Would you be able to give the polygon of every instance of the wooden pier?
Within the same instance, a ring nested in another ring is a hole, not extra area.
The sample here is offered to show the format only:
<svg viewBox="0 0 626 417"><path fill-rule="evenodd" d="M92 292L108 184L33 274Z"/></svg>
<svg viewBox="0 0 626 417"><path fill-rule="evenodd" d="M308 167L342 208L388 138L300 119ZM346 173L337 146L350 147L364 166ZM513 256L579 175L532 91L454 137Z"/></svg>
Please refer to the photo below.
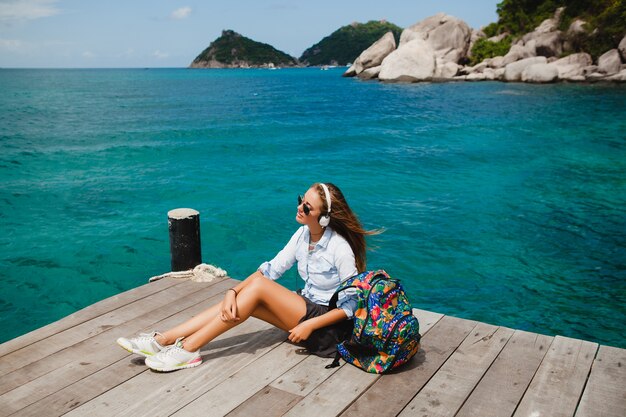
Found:
<svg viewBox="0 0 626 417"><path fill-rule="evenodd" d="M142 359L123 350L114 342L117 338L155 329L165 329L186 319L221 299L226 289L236 284L231 278L202 283L164 279L101 301L54 323L0 345L0 416L225 416L478 416L554 417L565 416L626 416L626 350L559 336L553 337L417 310L423 336L421 350L411 362L396 372L382 376L369 374L343 362L339 368L324 369L331 360L296 354L297 347L286 341L286 333L252 318L202 349L203 366L166 374L153 372L145 366Z"/></svg>

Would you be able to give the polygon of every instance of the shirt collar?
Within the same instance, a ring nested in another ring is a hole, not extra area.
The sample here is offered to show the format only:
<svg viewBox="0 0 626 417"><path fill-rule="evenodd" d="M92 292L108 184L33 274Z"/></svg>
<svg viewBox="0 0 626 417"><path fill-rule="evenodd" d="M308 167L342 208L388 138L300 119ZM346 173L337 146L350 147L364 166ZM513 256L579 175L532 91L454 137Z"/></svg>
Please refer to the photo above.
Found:
<svg viewBox="0 0 626 417"><path fill-rule="evenodd" d="M332 231L331 227L326 227L324 232L317 244L318 245L324 248L326 248L331 237ZM311 237L310 230L307 225L306 229L305 238L307 242L309 242Z"/></svg>

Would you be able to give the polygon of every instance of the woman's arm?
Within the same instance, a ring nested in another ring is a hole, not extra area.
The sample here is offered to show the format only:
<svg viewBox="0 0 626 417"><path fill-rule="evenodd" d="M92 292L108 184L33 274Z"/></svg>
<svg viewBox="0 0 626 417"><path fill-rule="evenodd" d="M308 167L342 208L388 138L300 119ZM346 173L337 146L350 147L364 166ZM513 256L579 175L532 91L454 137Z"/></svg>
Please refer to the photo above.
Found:
<svg viewBox="0 0 626 417"><path fill-rule="evenodd" d="M298 343L309 338L312 332L316 330L342 321L347 319L346 313L342 309L336 308L322 315L309 319L297 325L297 326L290 330L290 334L288 338L291 342Z"/></svg>

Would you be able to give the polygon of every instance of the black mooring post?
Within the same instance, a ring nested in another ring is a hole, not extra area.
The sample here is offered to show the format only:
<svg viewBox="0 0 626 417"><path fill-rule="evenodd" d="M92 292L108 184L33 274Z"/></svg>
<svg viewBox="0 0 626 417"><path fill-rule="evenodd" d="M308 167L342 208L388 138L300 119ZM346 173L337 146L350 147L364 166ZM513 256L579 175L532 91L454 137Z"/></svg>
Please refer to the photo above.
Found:
<svg viewBox="0 0 626 417"><path fill-rule="evenodd" d="M199 212L195 210L186 208L181 208L168 211L168 218L171 258L171 271L183 271L191 269L202 263L201 254L200 233Z"/></svg>

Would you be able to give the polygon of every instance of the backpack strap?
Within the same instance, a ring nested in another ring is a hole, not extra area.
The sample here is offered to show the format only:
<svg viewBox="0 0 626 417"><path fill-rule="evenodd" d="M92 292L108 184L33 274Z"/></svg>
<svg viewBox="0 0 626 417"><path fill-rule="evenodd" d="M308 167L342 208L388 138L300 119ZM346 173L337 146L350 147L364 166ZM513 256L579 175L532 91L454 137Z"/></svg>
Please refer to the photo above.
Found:
<svg viewBox="0 0 626 417"><path fill-rule="evenodd" d="M331 369L340 366L340 360L341 356L339 352L337 352L333 361L331 364L325 366L325 369Z"/></svg>

